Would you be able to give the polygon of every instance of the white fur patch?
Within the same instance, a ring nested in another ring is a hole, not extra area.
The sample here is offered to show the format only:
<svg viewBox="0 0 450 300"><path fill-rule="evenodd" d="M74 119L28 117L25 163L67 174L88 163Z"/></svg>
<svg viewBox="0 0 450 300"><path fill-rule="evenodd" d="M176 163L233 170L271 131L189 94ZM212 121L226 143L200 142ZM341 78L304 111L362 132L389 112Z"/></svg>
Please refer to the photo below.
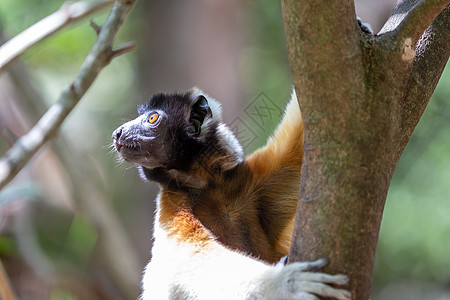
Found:
<svg viewBox="0 0 450 300"><path fill-rule="evenodd" d="M310 263L293 263L286 266L282 263L271 265L251 258L238 252L232 251L218 244L205 251L198 248L193 244L181 243L169 238L156 221L155 228L155 241L152 251L153 256L151 262L147 265L143 279L143 293L140 300L165 299L177 299L194 300L213 299L226 300L230 299L237 300L259 299L266 300L291 299L315 299L310 292L325 297L332 297L343 300L350 300L351 296L349 292L331 287L328 283L341 285L348 283L345 275L329 275L321 273L312 273L308 272L311 267L323 265L318 261Z"/></svg>
<svg viewBox="0 0 450 300"><path fill-rule="evenodd" d="M217 132L219 136L219 140L221 148L226 150L233 154L237 161L236 164L242 161L244 153L242 147L235 136L231 131L225 124L221 123L220 123L217 128Z"/></svg>

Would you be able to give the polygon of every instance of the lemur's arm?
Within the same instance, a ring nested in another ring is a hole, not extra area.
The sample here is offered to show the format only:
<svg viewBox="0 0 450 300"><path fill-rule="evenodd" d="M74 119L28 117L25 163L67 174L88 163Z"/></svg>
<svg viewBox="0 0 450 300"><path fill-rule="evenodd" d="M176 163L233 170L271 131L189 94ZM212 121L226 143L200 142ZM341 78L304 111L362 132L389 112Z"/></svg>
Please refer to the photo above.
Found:
<svg viewBox="0 0 450 300"><path fill-rule="evenodd" d="M260 211L262 219L266 220L267 227L266 231L268 235L274 242L274 250L282 256L287 255L289 251L294 225L294 220L300 185L302 155L304 136L304 130L300 110L295 92L293 89L291 98L286 108L284 116L274 134L268 141L266 145L249 156L246 160L255 179L258 183L259 189L264 196Z"/></svg>
<svg viewBox="0 0 450 300"><path fill-rule="evenodd" d="M303 124L299 107L295 91L293 91L290 101L287 106L282 122L278 126L273 136L268 141L264 147L258 150L248 157L247 160L253 173L257 176L266 175L276 172L281 168L286 167L295 167L300 171L301 165L304 136Z"/></svg>
<svg viewBox="0 0 450 300"><path fill-rule="evenodd" d="M215 240L214 236L190 213L188 208L179 209L183 201L181 194L162 193L159 203L165 203L165 207L158 211L165 211L165 215L158 213L155 228L155 241L152 251L152 259L146 269L143 281L144 294L141 299L231 299L235 300L244 299L318 299L313 294L344 300L350 299L350 292L330 287L328 284L346 285L347 279L345 275L330 275L307 271L323 267L324 260L311 263L296 263L285 266L282 262L276 265L270 265L228 249Z"/></svg>

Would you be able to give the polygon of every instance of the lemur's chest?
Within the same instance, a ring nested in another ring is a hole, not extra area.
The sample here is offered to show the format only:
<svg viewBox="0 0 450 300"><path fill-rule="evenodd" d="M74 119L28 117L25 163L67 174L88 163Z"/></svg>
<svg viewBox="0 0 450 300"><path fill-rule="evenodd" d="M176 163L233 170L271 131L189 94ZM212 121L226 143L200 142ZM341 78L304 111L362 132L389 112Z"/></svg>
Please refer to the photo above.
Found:
<svg viewBox="0 0 450 300"><path fill-rule="evenodd" d="M228 247L250 255L259 258L267 260L272 260L273 252L267 250L273 247L269 244L269 240L261 225L261 221L256 200L251 196L224 197L223 193L221 198L217 196L208 201L208 198L194 206L193 213L203 225L214 234L218 241Z"/></svg>

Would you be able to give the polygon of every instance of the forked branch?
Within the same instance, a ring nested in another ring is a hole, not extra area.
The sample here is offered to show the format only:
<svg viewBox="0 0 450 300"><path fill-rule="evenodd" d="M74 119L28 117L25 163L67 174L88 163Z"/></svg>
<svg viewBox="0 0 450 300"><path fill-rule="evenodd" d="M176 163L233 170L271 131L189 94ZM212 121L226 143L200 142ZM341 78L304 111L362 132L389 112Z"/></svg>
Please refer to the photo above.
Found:
<svg viewBox="0 0 450 300"><path fill-rule="evenodd" d="M84 1L69 4L65 4L57 11L38 22L3 44L0 48L0 70L4 68L31 47L41 41L62 29L68 25L80 20L112 4L114 0L104 0L95 3Z"/></svg>
<svg viewBox="0 0 450 300"><path fill-rule="evenodd" d="M77 77L62 93L56 103L52 105L33 128L25 135L19 139L0 161L0 190L15 176L26 163L50 138L54 136L67 116L75 106L93 82L100 71L118 54L124 53L133 49L133 46L122 47L119 53L112 50L112 43L115 36L123 22L129 13L135 2L134 0L117 0L99 33L98 38L92 49L86 58Z"/></svg>

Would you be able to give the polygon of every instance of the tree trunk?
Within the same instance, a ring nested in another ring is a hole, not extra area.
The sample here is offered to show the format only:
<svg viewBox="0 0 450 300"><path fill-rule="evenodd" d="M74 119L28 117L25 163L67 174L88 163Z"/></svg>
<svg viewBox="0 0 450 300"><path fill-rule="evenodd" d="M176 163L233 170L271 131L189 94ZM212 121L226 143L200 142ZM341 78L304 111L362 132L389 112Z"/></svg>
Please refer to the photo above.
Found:
<svg viewBox="0 0 450 300"><path fill-rule="evenodd" d="M390 18L380 32L374 35L362 31L357 24L353 1L299 0L283 0L282 5L289 59L294 83L302 112L305 128L305 137L300 194L293 240L289 257L290 261L312 260L321 257L327 257L331 260L327 271L333 273L347 273L350 277L350 287L354 299L369 299L373 267L381 219L389 185L398 160L426 106L437 83L450 53L450 10L448 0L399 1Z"/></svg>

